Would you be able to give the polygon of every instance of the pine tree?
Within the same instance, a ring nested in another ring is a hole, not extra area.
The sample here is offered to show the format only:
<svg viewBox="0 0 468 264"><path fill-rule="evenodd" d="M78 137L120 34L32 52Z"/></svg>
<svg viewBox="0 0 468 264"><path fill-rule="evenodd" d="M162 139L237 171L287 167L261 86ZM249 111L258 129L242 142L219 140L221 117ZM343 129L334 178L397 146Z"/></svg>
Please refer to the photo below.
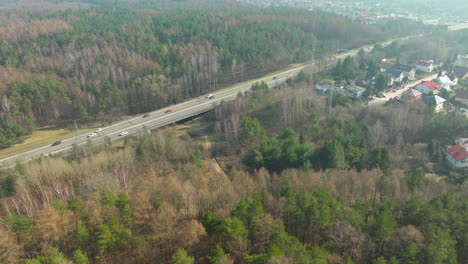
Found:
<svg viewBox="0 0 468 264"><path fill-rule="evenodd" d="M177 249L175 253L173 254L171 262L173 264L193 264L194 262L194 258L188 255L187 251L183 249Z"/></svg>

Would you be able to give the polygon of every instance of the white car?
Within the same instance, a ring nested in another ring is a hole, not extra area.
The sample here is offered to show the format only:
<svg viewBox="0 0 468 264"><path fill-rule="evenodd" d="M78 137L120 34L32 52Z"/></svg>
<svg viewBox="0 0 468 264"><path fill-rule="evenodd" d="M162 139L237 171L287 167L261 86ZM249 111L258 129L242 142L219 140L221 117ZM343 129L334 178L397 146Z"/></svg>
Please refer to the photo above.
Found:
<svg viewBox="0 0 468 264"><path fill-rule="evenodd" d="M94 131L92 134L91 132L88 136L87 134L87 138L89 138L93 137L97 135Z"/></svg>
<svg viewBox="0 0 468 264"><path fill-rule="evenodd" d="M122 132L117 135L119 136L123 136L129 133L126 131L122 131Z"/></svg>
<svg viewBox="0 0 468 264"><path fill-rule="evenodd" d="M212 95L214 94L210 94L205 97L208 99L212 99L216 96Z"/></svg>
<svg viewBox="0 0 468 264"><path fill-rule="evenodd" d="M102 128L99 128L93 132L96 133L96 134L102 131L103 129Z"/></svg>

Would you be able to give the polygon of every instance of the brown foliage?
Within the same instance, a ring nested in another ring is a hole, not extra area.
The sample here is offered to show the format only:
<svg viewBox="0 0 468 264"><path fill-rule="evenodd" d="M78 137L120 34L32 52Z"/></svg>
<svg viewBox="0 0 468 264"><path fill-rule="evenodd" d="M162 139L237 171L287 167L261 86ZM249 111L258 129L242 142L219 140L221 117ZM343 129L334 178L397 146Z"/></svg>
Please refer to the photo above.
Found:
<svg viewBox="0 0 468 264"><path fill-rule="evenodd" d="M354 227L348 222L343 220L334 223L331 229L329 237L332 239L340 255L345 256L349 256L355 259L360 259L362 256L365 244L366 239L366 235Z"/></svg>
<svg viewBox="0 0 468 264"><path fill-rule="evenodd" d="M21 250L20 246L17 244L15 236L13 233L7 230L2 227L0 227L0 263L5 263L14 264L19 263L19 258L22 253Z"/></svg>
<svg viewBox="0 0 468 264"><path fill-rule="evenodd" d="M9 42L15 42L18 38L23 37L32 39L36 38L39 34L49 34L61 31L69 31L73 29L71 25L66 22L66 21L58 19L46 19L42 20L33 20L29 22L18 21L11 23L4 27L0 27L0 39Z"/></svg>
<svg viewBox="0 0 468 264"><path fill-rule="evenodd" d="M65 211L61 212L53 207L47 207L40 210L35 216L35 224L34 235L37 240L40 241L40 248L43 250L47 250L52 247L65 246L64 244L60 244L59 242L65 242L70 239L70 235L72 234L76 227L76 223L74 220L74 214L69 211Z"/></svg>

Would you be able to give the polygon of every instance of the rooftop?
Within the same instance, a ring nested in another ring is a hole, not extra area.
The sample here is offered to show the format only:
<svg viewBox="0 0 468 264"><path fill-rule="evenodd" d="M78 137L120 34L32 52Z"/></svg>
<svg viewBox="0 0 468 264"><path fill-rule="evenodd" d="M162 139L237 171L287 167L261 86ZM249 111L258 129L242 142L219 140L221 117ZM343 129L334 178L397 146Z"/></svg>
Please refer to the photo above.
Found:
<svg viewBox="0 0 468 264"><path fill-rule="evenodd" d="M389 68L391 69L386 70L386 73L392 76L397 78L400 77L401 73L402 75L402 70L394 68Z"/></svg>
<svg viewBox="0 0 468 264"><path fill-rule="evenodd" d="M462 146L458 144L459 145L455 145L448 148L447 151L454 159L458 161L461 160L466 159L464 158L468 157L468 151Z"/></svg>
<svg viewBox="0 0 468 264"><path fill-rule="evenodd" d="M453 67L453 72L456 77L460 79L463 79L468 73L468 67L456 66Z"/></svg>
<svg viewBox="0 0 468 264"><path fill-rule="evenodd" d="M442 84L452 84L452 81L450 79L447 75L443 75L445 76L442 76L438 78Z"/></svg>
<svg viewBox="0 0 468 264"><path fill-rule="evenodd" d="M417 90L414 89L411 89L407 90L407 91L403 93L403 96L417 97L422 95L422 93Z"/></svg>
<svg viewBox="0 0 468 264"><path fill-rule="evenodd" d="M422 82L423 85L425 85L433 90L437 90L439 87L439 85L437 83L430 81L426 82Z"/></svg>
<svg viewBox="0 0 468 264"><path fill-rule="evenodd" d="M433 60L421 60L416 63L417 65L426 66L426 67L431 65L433 64Z"/></svg>
<svg viewBox="0 0 468 264"><path fill-rule="evenodd" d="M468 101L468 90L456 90L456 97L458 98L467 99Z"/></svg>
<svg viewBox="0 0 468 264"><path fill-rule="evenodd" d="M391 68L393 69L397 69L402 71L409 72L415 68L412 66L401 64L396 64Z"/></svg>

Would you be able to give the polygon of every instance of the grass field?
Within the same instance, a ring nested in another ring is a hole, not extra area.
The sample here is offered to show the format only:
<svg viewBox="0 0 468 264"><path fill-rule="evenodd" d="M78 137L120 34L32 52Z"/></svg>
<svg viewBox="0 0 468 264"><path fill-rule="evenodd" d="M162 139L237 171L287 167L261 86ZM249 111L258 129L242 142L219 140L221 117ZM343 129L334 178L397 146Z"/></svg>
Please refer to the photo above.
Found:
<svg viewBox="0 0 468 264"><path fill-rule="evenodd" d="M8 148L0 150L0 159L15 155L23 152L37 148L42 146L51 144L56 141L65 139L75 136L74 131L65 128L53 127L44 127L34 132L30 135L25 137L23 142L14 145ZM97 124L91 124L84 128L79 129L80 134L88 132L94 130Z"/></svg>

